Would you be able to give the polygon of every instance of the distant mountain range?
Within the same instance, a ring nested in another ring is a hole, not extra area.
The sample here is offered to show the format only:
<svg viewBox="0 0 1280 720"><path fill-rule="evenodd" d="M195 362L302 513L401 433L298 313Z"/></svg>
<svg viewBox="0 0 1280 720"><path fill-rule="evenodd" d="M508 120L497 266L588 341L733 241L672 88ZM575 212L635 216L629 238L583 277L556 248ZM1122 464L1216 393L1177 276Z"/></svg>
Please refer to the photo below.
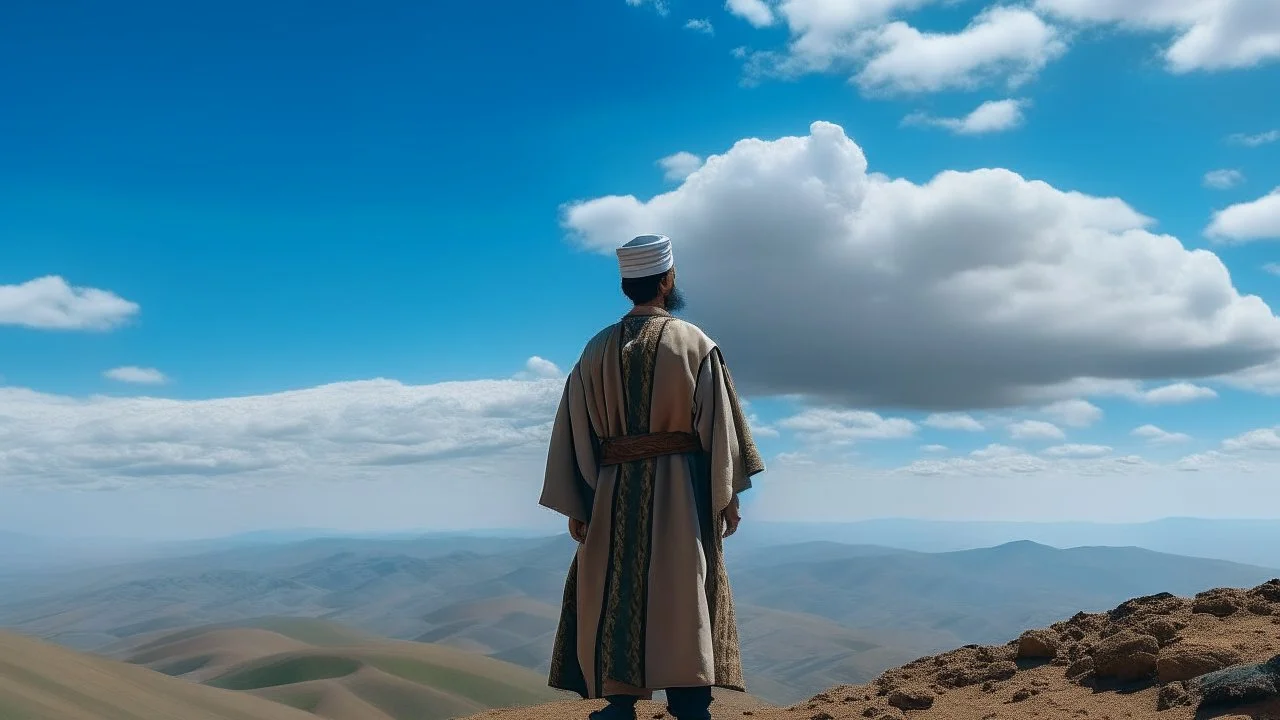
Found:
<svg viewBox="0 0 1280 720"><path fill-rule="evenodd" d="M546 669L566 573L576 545L567 535L539 538L440 535L399 538L318 538L224 545L210 551L67 569L9 571L0 600L0 624L78 649L116 654L137 638L215 623L241 624L265 617L319 618L378 636L426 642L490 656L543 674ZM1250 586L1280 574L1265 567L1171 555L1130 547L1088 547L1062 550L1026 541L958 552L928 553L870 543L848 544L819 538L771 545L761 541L759 527L756 536L730 540L729 571L737 602L748 683L761 698L783 703L801 699L834 682L859 682L912 657L967 643L999 641L1076 611L1105 609L1128 597L1164 591L1185 593L1212 586Z"/></svg>
<svg viewBox="0 0 1280 720"><path fill-rule="evenodd" d="M1280 520L1168 518L1144 523L1057 522L1053 523L944 521L901 519L879 519L848 523L800 523L744 522L730 547L729 552L750 552L756 548L816 541L825 541L849 544L872 544L928 552L941 552L989 547L1019 540L1028 540L1058 548L1090 546L1138 547L1165 553L1223 560L1270 567L1280 567Z"/></svg>

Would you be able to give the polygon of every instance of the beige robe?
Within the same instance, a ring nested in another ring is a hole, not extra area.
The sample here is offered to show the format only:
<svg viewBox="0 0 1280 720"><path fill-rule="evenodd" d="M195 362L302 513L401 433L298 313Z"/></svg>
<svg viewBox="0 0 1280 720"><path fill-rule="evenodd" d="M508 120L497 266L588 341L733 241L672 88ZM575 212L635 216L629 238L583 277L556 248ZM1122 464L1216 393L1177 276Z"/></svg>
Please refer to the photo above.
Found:
<svg viewBox="0 0 1280 720"><path fill-rule="evenodd" d="M553 429L540 504L590 525L570 567L548 684L592 698L615 694L652 695L652 690L710 685L745 690L731 594L724 566L720 515L736 494L751 487L750 477L764 469L719 349L698 327L657 310L639 309L594 337L569 375ZM671 455L602 467L598 461L600 439L649 432L694 432L701 442L702 452Z"/></svg>

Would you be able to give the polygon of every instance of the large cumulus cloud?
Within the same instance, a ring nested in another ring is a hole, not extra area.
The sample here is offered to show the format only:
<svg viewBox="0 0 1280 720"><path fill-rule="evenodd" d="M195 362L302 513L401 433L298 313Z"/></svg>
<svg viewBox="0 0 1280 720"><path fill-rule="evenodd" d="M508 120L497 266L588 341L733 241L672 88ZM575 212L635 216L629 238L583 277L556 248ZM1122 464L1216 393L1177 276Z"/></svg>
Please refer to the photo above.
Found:
<svg viewBox="0 0 1280 720"><path fill-rule="evenodd" d="M1211 251L1186 249L1177 238L1152 232L1152 222L1118 198L1101 198L1059 189L1003 169L942 172L923 185L870 172L863 150L836 125L817 121L808 136L743 140L690 175L678 188L645 200L631 195L613 195L572 203L565 208L563 223L580 245L605 254L639 232L663 232L674 237L680 281L691 298L691 319L703 322L725 347L737 379L752 393L809 395L851 403L942 409L1001 406L1053 400L1148 379L1212 377L1271 362L1280 352L1280 321L1260 298L1238 294L1223 263Z"/></svg>

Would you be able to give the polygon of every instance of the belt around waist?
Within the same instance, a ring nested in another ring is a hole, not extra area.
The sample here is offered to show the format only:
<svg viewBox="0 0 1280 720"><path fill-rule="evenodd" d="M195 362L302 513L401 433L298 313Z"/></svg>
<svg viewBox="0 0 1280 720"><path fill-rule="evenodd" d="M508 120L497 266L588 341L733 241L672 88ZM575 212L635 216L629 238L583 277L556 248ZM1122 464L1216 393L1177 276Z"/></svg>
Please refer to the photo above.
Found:
<svg viewBox="0 0 1280 720"><path fill-rule="evenodd" d="M683 432L659 432L603 438L601 442L601 465L614 465L666 455L701 451L703 446L695 434Z"/></svg>

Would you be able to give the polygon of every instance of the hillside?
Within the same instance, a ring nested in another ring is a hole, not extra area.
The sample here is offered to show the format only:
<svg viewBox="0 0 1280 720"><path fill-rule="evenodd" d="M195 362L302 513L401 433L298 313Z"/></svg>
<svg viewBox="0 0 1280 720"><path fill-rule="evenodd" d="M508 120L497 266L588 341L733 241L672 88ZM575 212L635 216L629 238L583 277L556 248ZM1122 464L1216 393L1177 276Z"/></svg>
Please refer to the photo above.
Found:
<svg viewBox="0 0 1280 720"><path fill-rule="evenodd" d="M753 715L753 720L840 720L858 718L941 720L1013 720L1021 718L1162 718L1169 720L1220 718L1271 720L1280 717L1280 579L1247 590L1219 588L1184 598L1165 593L1131 599L1104 613L1081 613L1003 644L967 646L935 656L921 658L886 672L870 683L838 685L790 708L755 708L748 713L726 701L712 705L717 720ZM601 703L579 701L493 711L472 716L471 720L559 720L582 717ZM638 717L661 717L661 704L642 703Z"/></svg>
<svg viewBox="0 0 1280 720"><path fill-rule="evenodd" d="M500 538L312 539L214 551L7 581L0 603L0 624L77 649L120 656L123 651L183 628L211 626L250 627L265 617L324 618L366 635L423 641L487 655L545 675L566 571L576 544L566 535L546 538ZM1186 594L1210 586L1251 586L1278 573L1272 569L1116 547L1060 549L1024 542L960 552L922 553L877 546L814 541L787 545L738 547L728 559L732 585L742 617L744 668L764 699L783 705L806 697L837 681L861 681L910 658L969 643L993 643L1079 610L1103 610L1127 598L1165 590Z"/></svg>
<svg viewBox="0 0 1280 720"><path fill-rule="evenodd" d="M373 638L321 620L286 619L258 619L251 628L218 626L186 630L150 639L127 652L128 661L188 681L251 694L335 720L430 720L454 717L490 708L533 704L564 697L546 686L545 677L523 668L480 655L438 645Z"/></svg>
<svg viewBox="0 0 1280 720"><path fill-rule="evenodd" d="M0 718L7 720L218 720L316 720L314 715L257 697L188 682L125 663L85 654L15 634L0 631Z"/></svg>

